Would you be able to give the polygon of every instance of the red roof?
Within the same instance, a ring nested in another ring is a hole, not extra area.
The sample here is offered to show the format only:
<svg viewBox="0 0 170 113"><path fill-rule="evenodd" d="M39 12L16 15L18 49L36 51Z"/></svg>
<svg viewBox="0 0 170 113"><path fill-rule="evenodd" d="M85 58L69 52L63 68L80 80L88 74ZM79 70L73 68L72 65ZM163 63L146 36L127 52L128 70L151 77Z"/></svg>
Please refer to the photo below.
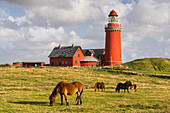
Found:
<svg viewBox="0 0 170 113"><path fill-rule="evenodd" d="M112 10L108 16L118 16L116 11Z"/></svg>

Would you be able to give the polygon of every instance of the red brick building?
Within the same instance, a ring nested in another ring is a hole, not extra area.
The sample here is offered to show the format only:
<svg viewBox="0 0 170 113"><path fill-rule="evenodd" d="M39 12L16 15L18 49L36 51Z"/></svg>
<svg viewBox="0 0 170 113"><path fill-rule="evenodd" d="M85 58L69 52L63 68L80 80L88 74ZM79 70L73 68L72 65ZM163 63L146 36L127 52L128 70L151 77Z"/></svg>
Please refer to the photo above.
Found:
<svg viewBox="0 0 170 113"><path fill-rule="evenodd" d="M13 65L17 66L15 65L19 66L26 67L31 67L44 66L46 64L43 62L14 62Z"/></svg>
<svg viewBox="0 0 170 113"><path fill-rule="evenodd" d="M44 66L46 64L43 62L22 62L22 66L25 67L31 67Z"/></svg>
<svg viewBox="0 0 170 113"><path fill-rule="evenodd" d="M13 65L18 66L22 66L23 65L22 62L13 62Z"/></svg>
<svg viewBox="0 0 170 113"><path fill-rule="evenodd" d="M98 62L99 62L98 59L92 56L85 56L81 59L80 64L81 62L81 66L87 66L90 67L88 66L92 67L96 67Z"/></svg>
<svg viewBox="0 0 170 113"><path fill-rule="evenodd" d="M74 46L74 44L71 46L66 46L62 47L60 44L59 46L54 48L50 54L49 56L50 60L50 66L74 66L72 67L77 66L92 66L90 67L96 66L98 62L99 62L97 58L93 57L93 55L86 55L84 54L88 51L86 50L81 50L83 49L79 46ZM89 54L91 54L90 52Z"/></svg>
<svg viewBox="0 0 170 113"><path fill-rule="evenodd" d="M49 56L50 60L50 66L81 66L80 61L84 56L84 54L81 47L79 46L74 46L74 43L72 46L68 46L62 47L60 44L59 46L54 48L52 52L51 52Z"/></svg>

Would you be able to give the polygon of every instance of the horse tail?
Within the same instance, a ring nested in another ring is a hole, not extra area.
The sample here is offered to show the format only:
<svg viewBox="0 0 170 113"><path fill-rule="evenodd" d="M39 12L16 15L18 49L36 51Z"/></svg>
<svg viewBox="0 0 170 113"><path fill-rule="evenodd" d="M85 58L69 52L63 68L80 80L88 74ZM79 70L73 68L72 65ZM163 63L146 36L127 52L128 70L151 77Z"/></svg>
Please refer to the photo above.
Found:
<svg viewBox="0 0 170 113"><path fill-rule="evenodd" d="M96 90L98 82L96 84L95 82L94 88L95 93L96 91Z"/></svg>
<svg viewBox="0 0 170 113"><path fill-rule="evenodd" d="M80 94L80 96L81 96L83 92L83 87Z"/></svg>
<svg viewBox="0 0 170 113"><path fill-rule="evenodd" d="M96 87L94 85L94 90L96 93Z"/></svg>
<svg viewBox="0 0 170 113"><path fill-rule="evenodd" d="M137 85L135 85L135 89L137 89Z"/></svg>
<svg viewBox="0 0 170 113"><path fill-rule="evenodd" d="M134 90L135 88L135 93L137 90L137 85L135 85Z"/></svg>

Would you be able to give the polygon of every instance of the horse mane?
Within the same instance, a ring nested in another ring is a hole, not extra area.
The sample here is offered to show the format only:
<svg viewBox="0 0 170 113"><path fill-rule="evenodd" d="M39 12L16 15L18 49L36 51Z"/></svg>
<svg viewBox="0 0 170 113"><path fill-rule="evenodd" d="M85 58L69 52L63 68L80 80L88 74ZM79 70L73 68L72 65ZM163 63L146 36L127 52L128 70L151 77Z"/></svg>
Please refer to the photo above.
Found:
<svg viewBox="0 0 170 113"><path fill-rule="evenodd" d="M96 82L94 86L94 88L97 88L97 86L99 83L100 82Z"/></svg>
<svg viewBox="0 0 170 113"><path fill-rule="evenodd" d="M61 84L61 83L65 83L63 81L61 82L59 82L54 89L51 95L52 96L54 97L56 95L58 87L59 88Z"/></svg>
<svg viewBox="0 0 170 113"><path fill-rule="evenodd" d="M104 84L104 82L101 82L101 84Z"/></svg>
<svg viewBox="0 0 170 113"><path fill-rule="evenodd" d="M126 81L124 84L127 86L132 86L132 83L130 81Z"/></svg>

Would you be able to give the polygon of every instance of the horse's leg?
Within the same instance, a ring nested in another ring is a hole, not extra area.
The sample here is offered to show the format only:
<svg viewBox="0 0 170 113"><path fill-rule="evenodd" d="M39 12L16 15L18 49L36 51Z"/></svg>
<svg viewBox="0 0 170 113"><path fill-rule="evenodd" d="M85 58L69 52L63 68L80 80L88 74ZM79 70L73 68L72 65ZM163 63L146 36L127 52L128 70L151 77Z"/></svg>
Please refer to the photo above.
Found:
<svg viewBox="0 0 170 113"><path fill-rule="evenodd" d="M77 105L79 104L80 96L80 92L78 90L77 95L77 99L76 97L77 102L76 106Z"/></svg>
<svg viewBox="0 0 170 113"><path fill-rule="evenodd" d="M80 106L82 104L82 100L80 95Z"/></svg>
<svg viewBox="0 0 170 113"><path fill-rule="evenodd" d="M98 87L98 91L99 93L99 89Z"/></svg>
<svg viewBox="0 0 170 113"><path fill-rule="evenodd" d="M77 96L77 101L76 105L78 105L79 104L80 96Z"/></svg>
<svg viewBox="0 0 170 113"><path fill-rule="evenodd" d="M61 98L61 105L63 105L63 94L60 94Z"/></svg>
<svg viewBox="0 0 170 113"><path fill-rule="evenodd" d="M80 94L80 104L81 106L82 102L81 96L83 92L83 87Z"/></svg>
<svg viewBox="0 0 170 113"><path fill-rule="evenodd" d="M64 92L65 100L68 107L69 103L67 99L67 93L65 93Z"/></svg>
<svg viewBox="0 0 170 113"><path fill-rule="evenodd" d="M128 86L127 91L129 94L129 88Z"/></svg>

